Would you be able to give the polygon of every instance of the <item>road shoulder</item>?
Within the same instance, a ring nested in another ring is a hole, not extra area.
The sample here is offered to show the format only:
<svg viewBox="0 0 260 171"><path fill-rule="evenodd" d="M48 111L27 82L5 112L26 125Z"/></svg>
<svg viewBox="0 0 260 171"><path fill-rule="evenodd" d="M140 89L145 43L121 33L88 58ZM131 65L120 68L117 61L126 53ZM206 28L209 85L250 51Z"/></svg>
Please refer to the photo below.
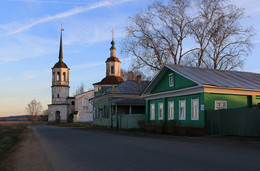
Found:
<svg viewBox="0 0 260 171"><path fill-rule="evenodd" d="M23 132L21 138L22 136L22 140L16 145L15 149L9 156L4 163L6 170L12 170L16 171L17 170L22 171L35 170L40 171L49 170L53 170L53 169L45 153L37 136L32 128L29 128Z"/></svg>

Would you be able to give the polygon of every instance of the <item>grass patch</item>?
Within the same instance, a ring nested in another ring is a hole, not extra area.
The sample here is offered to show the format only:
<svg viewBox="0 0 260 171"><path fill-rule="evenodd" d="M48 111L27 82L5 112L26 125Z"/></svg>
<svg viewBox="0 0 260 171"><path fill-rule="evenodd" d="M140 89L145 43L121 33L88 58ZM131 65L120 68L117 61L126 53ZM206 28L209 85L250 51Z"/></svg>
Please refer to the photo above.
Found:
<svg viewBox="0 0 260 171"><path fill-rule="evenodd" d="M7 156L12 149L20 140L20 134L26 129L27 123L20 123L0 122L0 162L1 166L0 167L0 171L3 170L5 170L3 166L2 167L2 163L7 157Z"/></svg>

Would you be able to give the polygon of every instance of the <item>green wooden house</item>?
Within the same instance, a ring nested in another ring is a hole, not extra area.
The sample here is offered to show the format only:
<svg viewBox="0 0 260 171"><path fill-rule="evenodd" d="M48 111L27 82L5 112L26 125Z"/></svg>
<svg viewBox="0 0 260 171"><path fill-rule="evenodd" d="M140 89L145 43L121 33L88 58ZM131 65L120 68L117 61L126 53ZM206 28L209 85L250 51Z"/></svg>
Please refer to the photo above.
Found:
<svg viewBox="0 0 260 171"><path fill-rule="evenodd" d="M94 113L93 124L95 125L111 127L124 128L137 128L139 127L137 122L141 120L145 121L145 100L140 95L150 82L148 81L143 81L127 80L115 86L102 86L100 90L96 92L94 97L90 100L93 104Z"/></svg>
<svg viewBox="0 0 260 171"><path fill-rule="evenodd" d="M152 126L158 123L155 121L163 121L168 122L171 120L175 120L180 127L187 127L196 129L203 131L205 127L205 114L207 110L214 110L236 108L245 108L252 107L258 103L260 103L260 74L255 73L232 71L224 71L173 65L165 65L154 78L142 94L146 101L146 126Z"/></svg>

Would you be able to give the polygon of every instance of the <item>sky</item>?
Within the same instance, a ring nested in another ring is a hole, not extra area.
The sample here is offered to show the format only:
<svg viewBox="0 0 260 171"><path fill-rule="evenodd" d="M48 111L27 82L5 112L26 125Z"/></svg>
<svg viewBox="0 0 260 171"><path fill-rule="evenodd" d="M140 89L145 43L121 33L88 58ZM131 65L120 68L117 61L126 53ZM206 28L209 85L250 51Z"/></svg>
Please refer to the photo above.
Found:
<svg viewBox="0 0 260 171"><path fill-rule="evenodd" d="M47 104L51 104L51 69L58 60L60 31L62 23L64 29L63 36L63 45L64 61L70 69L70 95L72 96L78 87L84 82L85 90L93 89L92 83L99 82L105 76L105 61L110 55L109 49L112 35L111 30L115 29L115 39L117 51L117 56L121 61L121 68L128 69L131 62L131 57L125 57L120 54L120 43L126 35L124 29L128 22L128 17L132 16L150 4L152 0L0 0L0 103L0 116L23 115L27 104L34 99L42 103L43 109L47 109ZM254 45L253 51L247 58L245 66L240 70L260 73L260 0L235 0L230 1L240 7L245 8L247 18L243 20L242 24L246 26L252 25L255 29L256 35L253 41Z"/></svg>

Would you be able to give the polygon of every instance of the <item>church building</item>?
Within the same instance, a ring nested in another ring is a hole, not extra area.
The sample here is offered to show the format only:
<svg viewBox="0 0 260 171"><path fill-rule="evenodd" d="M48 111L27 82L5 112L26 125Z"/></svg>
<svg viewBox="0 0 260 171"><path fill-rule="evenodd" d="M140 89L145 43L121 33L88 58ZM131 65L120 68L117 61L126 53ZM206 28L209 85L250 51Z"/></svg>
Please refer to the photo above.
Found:
<svg viewBox="0 0 260 171"><path fill-rule="evenodd" d="M69 97L69 91L70 87L69 86L69 70L70 70L67 65L63 62L63 57L62 36L62 32L65 29L61 29L60 43L59 56L59 60L54 66L52 69L52 87L51 85L52 91L52 104L48 105L49 116L48 119L49 122L62 122L66 123L68 121L69 115L73 113L75 108L75 101L74 97ZM73 119L73 115L71 115L71 120Z"/></svg>

